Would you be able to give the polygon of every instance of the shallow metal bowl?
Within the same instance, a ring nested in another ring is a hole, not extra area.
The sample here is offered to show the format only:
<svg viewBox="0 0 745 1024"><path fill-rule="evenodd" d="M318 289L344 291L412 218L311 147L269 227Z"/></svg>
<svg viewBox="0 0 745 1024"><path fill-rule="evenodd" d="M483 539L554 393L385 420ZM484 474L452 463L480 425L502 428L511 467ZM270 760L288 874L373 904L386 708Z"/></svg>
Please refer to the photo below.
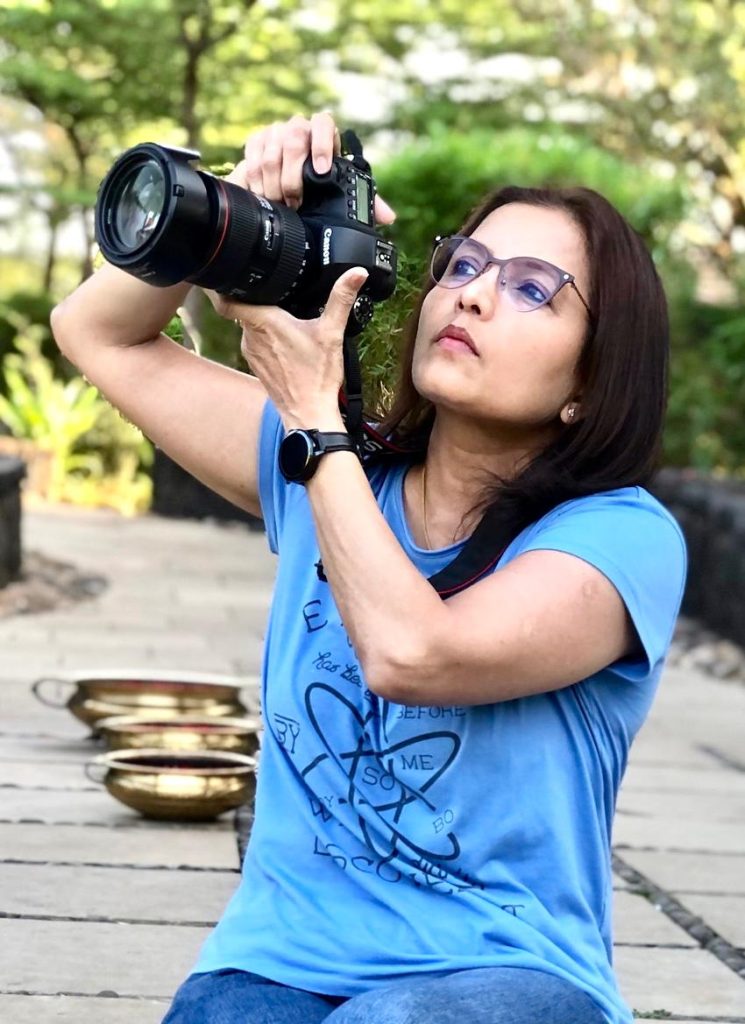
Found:
<svg viewBox="0 0 745 1024"><path fill-rule="evenodd" d="M32 690L39 700L54 707L65 707L76 717L95 731L101 719L118 715L136 715L159 718L190 714L212 718L235 717L258 711L247 680L221 674L135 669L62 673L56 677L42 677L33 683Z"/></svg>
<svg viewBox="0 0 745 1024"><path fill-rule="evenodd" d="M105 786L109 793L118 800L146 817L163 820L206 821L254 799L256 760L241 754L224 752L163 751L159 749L144 748L114 751L97 756L84 767L90 779Z"/></svg>
<svg viewBox="0 0 745 1024"><path fill-rule="evenodd" d="M140 748L151 748L186 751L225 751L250 755L256 754L259 744L260 720L255 717L214 717L190 715L175 715L171 717L143 717L139 715L120 715L97 720L96 730L103 738L109 750Z"/></svg>

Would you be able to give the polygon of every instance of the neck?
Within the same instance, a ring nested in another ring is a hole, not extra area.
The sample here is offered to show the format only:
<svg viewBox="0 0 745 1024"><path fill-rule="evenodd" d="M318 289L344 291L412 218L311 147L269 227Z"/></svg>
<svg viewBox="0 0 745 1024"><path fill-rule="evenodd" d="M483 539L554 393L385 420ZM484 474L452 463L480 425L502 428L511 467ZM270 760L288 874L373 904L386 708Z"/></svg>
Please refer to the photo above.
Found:
<svg viewBox="0 0 745 1024"><path fill-rule="evenodd" d="M554 436L555 428L524 431L510 426L491 423L485 426L459 418L446 411L438 410L429 441L426 458L426 501L421 501L422 535L426 521L426 531L432 547L442 547L469 536L478 523L482 511L471 512L495 477L508 480L514 478L525 466ZM420 498L424 498L424 474L420 473L418 481Z"/></svg>

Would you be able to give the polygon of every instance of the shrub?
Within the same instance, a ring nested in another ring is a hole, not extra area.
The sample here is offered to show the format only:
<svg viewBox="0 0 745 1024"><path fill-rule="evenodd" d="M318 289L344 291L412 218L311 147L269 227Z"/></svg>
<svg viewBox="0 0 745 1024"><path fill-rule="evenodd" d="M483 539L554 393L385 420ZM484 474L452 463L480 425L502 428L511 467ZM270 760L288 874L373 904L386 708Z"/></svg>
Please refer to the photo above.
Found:
<svg viewBox="0 0 745 1024"><path fill-rule="evenodd" d="M38 325L30 325L11 311L4 313L16 327L15 351L6 355L2 362L2 373L8 397L0 396L0 424L23 444L26 457L36 451L44 457L46 472L38 483L40 498L50 501L83 501L87 504L110 505L129 515L149 507L150 481L139 469L153 459L151 446L136 428L123 419L95 389L78 375L65 382L55 375L52 364L42 353L42 331Z"/></svg>

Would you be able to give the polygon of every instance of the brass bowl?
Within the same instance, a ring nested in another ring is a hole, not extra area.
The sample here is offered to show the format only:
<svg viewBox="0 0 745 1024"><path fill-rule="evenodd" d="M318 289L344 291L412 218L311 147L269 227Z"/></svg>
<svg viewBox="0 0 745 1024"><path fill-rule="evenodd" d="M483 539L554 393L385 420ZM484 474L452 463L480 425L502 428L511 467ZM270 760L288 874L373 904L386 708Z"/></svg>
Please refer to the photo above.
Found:
<svg viewBox="0 0 745 1024"><path fill-rule="evenodd" d="M251 695L244 704L241 697L251 691L245 679L213 673L132 669L128 670L91 670L84 673L63 673L56 677L41 677L32 684L32 690L40 701L54 707L65 707L76 717L97 732L98 720L119 715L137 715L162 718L185 714L213 717L240 717L249 711L258 712L255 700ZM43 687L54 687L54 697L45 695Z"/></svg>
<svg viewBox="0 0 745 1024"><path fill-rule="evenodd" d="M104 786L113 797L146 817L161 820L206 821L252 800L255 793L256 759L235 753L206 751L167 751L149 748L113 751L96 757L85 766L86 773L91 780Z"/></svg>
<svg viewBox="0 0 745 1024"><path fill-rule="evenodd" d="M144 748L187 751L227 751L251 756L257 753L259 746L260 719L253 717L229 717L211 718L206 716L178 715L171 717L143 717L138 715L108 717L97 722L96 729L103 738L109 750Z"/></svg>

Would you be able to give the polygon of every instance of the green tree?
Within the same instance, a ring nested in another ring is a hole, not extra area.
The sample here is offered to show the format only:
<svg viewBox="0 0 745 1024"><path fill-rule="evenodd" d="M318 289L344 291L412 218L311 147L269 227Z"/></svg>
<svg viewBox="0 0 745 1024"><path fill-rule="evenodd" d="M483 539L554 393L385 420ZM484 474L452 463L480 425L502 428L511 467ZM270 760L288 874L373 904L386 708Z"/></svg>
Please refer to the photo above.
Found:
<svg viewBox="0 0 745 1024"><path fill-rule="evenodd" d="M303 26L302 15L309 5L307 0L143 0L6 0L3 6L3 55L0 65L0 87L5 94L31 105L64 134L75 169L72 185L86 238L91 241L90 213L96 186L113 155L148 132L177 144L206 147L206 160L238 156L236 150L251 127L329 99L321 86L314 56L320 44L317 32ZM83 277L91 271L89 245L82 268Z"/></svg>

